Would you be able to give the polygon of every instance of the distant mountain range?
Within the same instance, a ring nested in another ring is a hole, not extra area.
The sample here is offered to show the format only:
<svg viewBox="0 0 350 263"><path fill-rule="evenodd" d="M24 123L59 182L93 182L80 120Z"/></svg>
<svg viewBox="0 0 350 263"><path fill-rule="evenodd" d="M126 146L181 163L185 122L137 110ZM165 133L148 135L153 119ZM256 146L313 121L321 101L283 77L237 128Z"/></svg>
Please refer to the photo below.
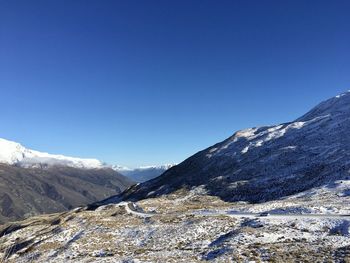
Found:
<svg viewBox="0 0 350 263"><path fill-rule="evenodd" d="M11 141L0 138L0 223L10 220L21 219L33 215L44 213L63 211L81 205L85 205L89 203L97 201L119 193L136 182L143 182L155 178L174 165L166 165L142 167L133 169L115 165L109 165L96 159L78 158L52 154L37 151L29 149L16 142Z"/></svg>
<svg viewBox="0 0 350 263"><path fill-rule="evenodd" d="M197 153L178 165L171 168L158 177L135 187L125 193L123 198L137 200L171 193L181 189L190 189L197 186L202 186L209 195L217 196L226 201L247 201L257 203L281 198L321 186L332 186L336 180L345 180L350 178L350 92L346 92L321 103L303 116L294 121L277 125L251 128L239 131L227 139Z"/></svg>
<svg viewBox="0 0 350 263"><path fill-rule="evenodd" d="M160 175L170 168L176 165L177 164L164 164L166 165L152 166L147 166L136 168L129 168L125 167L113 166L113 169L128 177L137 182L144 182L154 178Z"/></svg>
<svg viewBox="0 0 350 263"><path fill-rule="evenodd" d="M176 164L170 164L150 166L145 166L137 168L130 168L117 165L109 165L96 159L78 158L61 155L56 155L37 151L25 148L25 147L18 143L0 138L0 163L7 164L24 168L38 168L60 166L85 169L95 169L110 168L128 177L137 182L143 182L155 178L170 168Z"/></svg>
<svg viewBox="0 0 350 263"><path fill-rule="evenodd" d="M0 139L0 223L11 220L15 220L38 214L63 211L103 199L111 195L118 194L135 183L132 180L126 177L95 159L84 159L44 153L28 149L18 143L10 141L4 139Z"/></svg>

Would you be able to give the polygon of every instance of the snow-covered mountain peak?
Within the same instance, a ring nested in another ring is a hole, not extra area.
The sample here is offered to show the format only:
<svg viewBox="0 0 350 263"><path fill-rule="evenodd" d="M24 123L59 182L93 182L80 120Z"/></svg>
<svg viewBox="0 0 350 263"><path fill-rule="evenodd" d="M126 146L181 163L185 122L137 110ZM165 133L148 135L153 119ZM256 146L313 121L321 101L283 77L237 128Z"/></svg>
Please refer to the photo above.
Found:
<svg viewBox="0 0 350 263"><path fill-rule="evenodd" d="M298 121L305 121L318 117L328 115L332 116L343 115L345 114L350 115L350 90L322 102L316 106L308 112L305 115L298 119Z"/></svg>
<svg viewBox="0 0 350 263"><path fill-rule="evenodd" d="M128 198L147 198L175 192L179 189L189 189L203 185L210 195L215 195L226 201L241 201L258 202L275 199L325 185L338 180L350 180L350 133L350 92L346 92L321 103L302 117L294 121L271 126L255 127L238 131L232 136L227 139L197 153L153 180L141 185L134 189L132 194L128 194Z"/></svg>
<svg viewBox="0 0 350 263"><path fill-rule="evenodd" d="M338 98L342 97L346 95L349 95L350 94L350 90L347 90L347 91L343 93L336 96L334 97Z"/></svg>
<svg viewBox="0 0 350 263"><path fill-rule="evenodd" d="M5 163L11 165L16 165L24 167L47 166L66 166L78 168L93 169L98 169L104 167L103 163L96 159L88 159L69 157L61 155L55 155L47 153L31 150L26 148L18 143L0 138L0 163Z"/></svg>
<svg viewBox="0 0 350 263"><path fill-rule="evenodd" d="M332 123L332 125L328 128L331 129L337 126L340 127L350 118L350 90L322 102L316 106L303 116L292 122L269 126L250 128L238 131L223 143L220 147L216 146L212 147L211 148L206 156L210 158L217 155L240 156L255 148L264 146L264 145L277 139L282 139L286 134L290 135L288 137L297 133L309 133L309 132L322 127L324 128L326 124Z"/></svg>
<svg viewBox="0 0 350 263"><path fill-rule="evenodd" d="M10 141L0 138L0 162L5 163L11 164L15 164L18 160L22 160L26 151L26 150L23 146L18 143Z"/></svg>

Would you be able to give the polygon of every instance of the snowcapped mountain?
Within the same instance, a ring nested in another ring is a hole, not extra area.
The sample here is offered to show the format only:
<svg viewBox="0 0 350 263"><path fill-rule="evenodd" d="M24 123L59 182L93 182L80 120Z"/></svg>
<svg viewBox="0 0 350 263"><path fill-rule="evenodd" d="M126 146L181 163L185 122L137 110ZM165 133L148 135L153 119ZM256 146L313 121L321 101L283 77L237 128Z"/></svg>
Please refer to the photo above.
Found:
<svg viewBox="0 0 350 263"><path fill-rule="evenodd" d="M4 164L14 165L22 167L49 166L65 166L77 168L94 169L98 169L104 167L103 163L96 159L86 159L70 157L65 156L61 155L55 155L28 149L18 143L0 138L0 163L6 163Z"/></svg>
<svg viewBox="0 0 350 263"><path fill-rule="evenodd" d="M133 181L95 159L83 159L45 153L28 149L18 143L10 141L4 139L0 139L0 224L7 221L21 219L33 215L63 211L103 199L111 195L118 194L135 183Z"/></svg>
<svg viewBox="0 0 350 263"><path fill-rule="evenodd" d="M2 163L26 168L43 167L62 166L85 169L95 169L110 168L138 182L142 182L158 176L176 164L169 164L154 166L144 166L137 168L132 168L116 165L109 165L96 159L78 158L61 155L56 155L37 151L26 148L19 143L0 138L0 163Z"/></svg>
<svg viewBox="0 0 350 263"><path fill-rule="evenodd" d="M337 180L345 180L350 178L350 91L344 93L321 103L303 116L292 122L271 126L251 128L239 131L224 141L197 153L180 164L170 169L160 176L136 187L124 196L135 199L156 196L171 193L179 189L185 188L190 189L197 186L204 186L206 191L211 195L218 196L225 201L239 201L262 202L268 200L273 200L325 185L332 185Z"/></svg>
<svg viewBox="0 0 350 263"><path fill-rule="evenodd" d="M165 165L146 166L142 166L138 168L132 168L117 166L113 166L113 169L130 178L137 182L144 182L154 178L160 175L170 168L176 165L177 164L163 164Z"/></svg>

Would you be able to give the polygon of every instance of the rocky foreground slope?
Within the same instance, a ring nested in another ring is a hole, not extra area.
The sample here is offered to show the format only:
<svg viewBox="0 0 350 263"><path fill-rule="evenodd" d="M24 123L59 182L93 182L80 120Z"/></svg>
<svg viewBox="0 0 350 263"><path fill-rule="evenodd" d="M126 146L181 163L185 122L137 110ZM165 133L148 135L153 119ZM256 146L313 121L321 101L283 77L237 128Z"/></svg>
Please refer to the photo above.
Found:
<svg viewBox="0 0 350 263"><path fill-rule="evenodd" d="M349 229L350 221L345 217L328 217L326 213L350 212L341 210L344 204L349 204L350 196L336 197L341 190L330 192L326 189L318 189L322 195L315 195L315 199L307 196L311 192L303 192L304 196L294 196L284 200L267 202L262 204L228 203L209 195L199 186L188 192L181 191L161 197L147 199L137 202L137 213L133 212L126 206L119 203L100 206L94 209L83 207L68 212L31 218L25 221L0 226L0 257L6 262L24 263L29 262L114 262L118 263L155 262L271 262L333 262L342 263L350 261L350 240ZM272 216L248 216L236 215L245 211L256 212L270 212ZM308 216L309 212L323 212L325 217ZM279 216L272 215L279 212ZM297 215L304 212L303 216Z"/></svg>

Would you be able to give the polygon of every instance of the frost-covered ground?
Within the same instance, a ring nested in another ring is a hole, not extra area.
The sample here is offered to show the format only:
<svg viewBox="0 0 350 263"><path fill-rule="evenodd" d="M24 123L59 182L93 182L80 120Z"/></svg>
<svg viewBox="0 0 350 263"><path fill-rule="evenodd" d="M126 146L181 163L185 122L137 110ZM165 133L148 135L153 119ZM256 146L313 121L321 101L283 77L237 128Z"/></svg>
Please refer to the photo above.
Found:
<svg viewBox="0 0 350 263"><path fill-rule="evenodd" d="M305 191L295 195L278 200L250 206L247 210L251 212L259 212L266 211L278 213L280 212L284 213L303 214L307 213L320 214L350 214L350 180L339 180L331 184Z"/></svg>
<svg viewBox="0 0 350 263"><path fill-rule="evenodd" d="M127 203L101 206L94 210L78 209L67 213L43 216L15 224L9 229L0 231L0 257L9 262L159 262L328 262L347 262L350 258L350 236L349 232L350 218L310 217L263 217L214 214L209 216L199 211L241 211L297 214L304 213L329 213L333 214L348 213L350 197L348 193L349 181L342 181L330 187L319 188L280 200L255 205L241 202L227 203L216 197L207 195L201 186L189 192L183 190L166 196L139 201L136 208Z"/></svg>

